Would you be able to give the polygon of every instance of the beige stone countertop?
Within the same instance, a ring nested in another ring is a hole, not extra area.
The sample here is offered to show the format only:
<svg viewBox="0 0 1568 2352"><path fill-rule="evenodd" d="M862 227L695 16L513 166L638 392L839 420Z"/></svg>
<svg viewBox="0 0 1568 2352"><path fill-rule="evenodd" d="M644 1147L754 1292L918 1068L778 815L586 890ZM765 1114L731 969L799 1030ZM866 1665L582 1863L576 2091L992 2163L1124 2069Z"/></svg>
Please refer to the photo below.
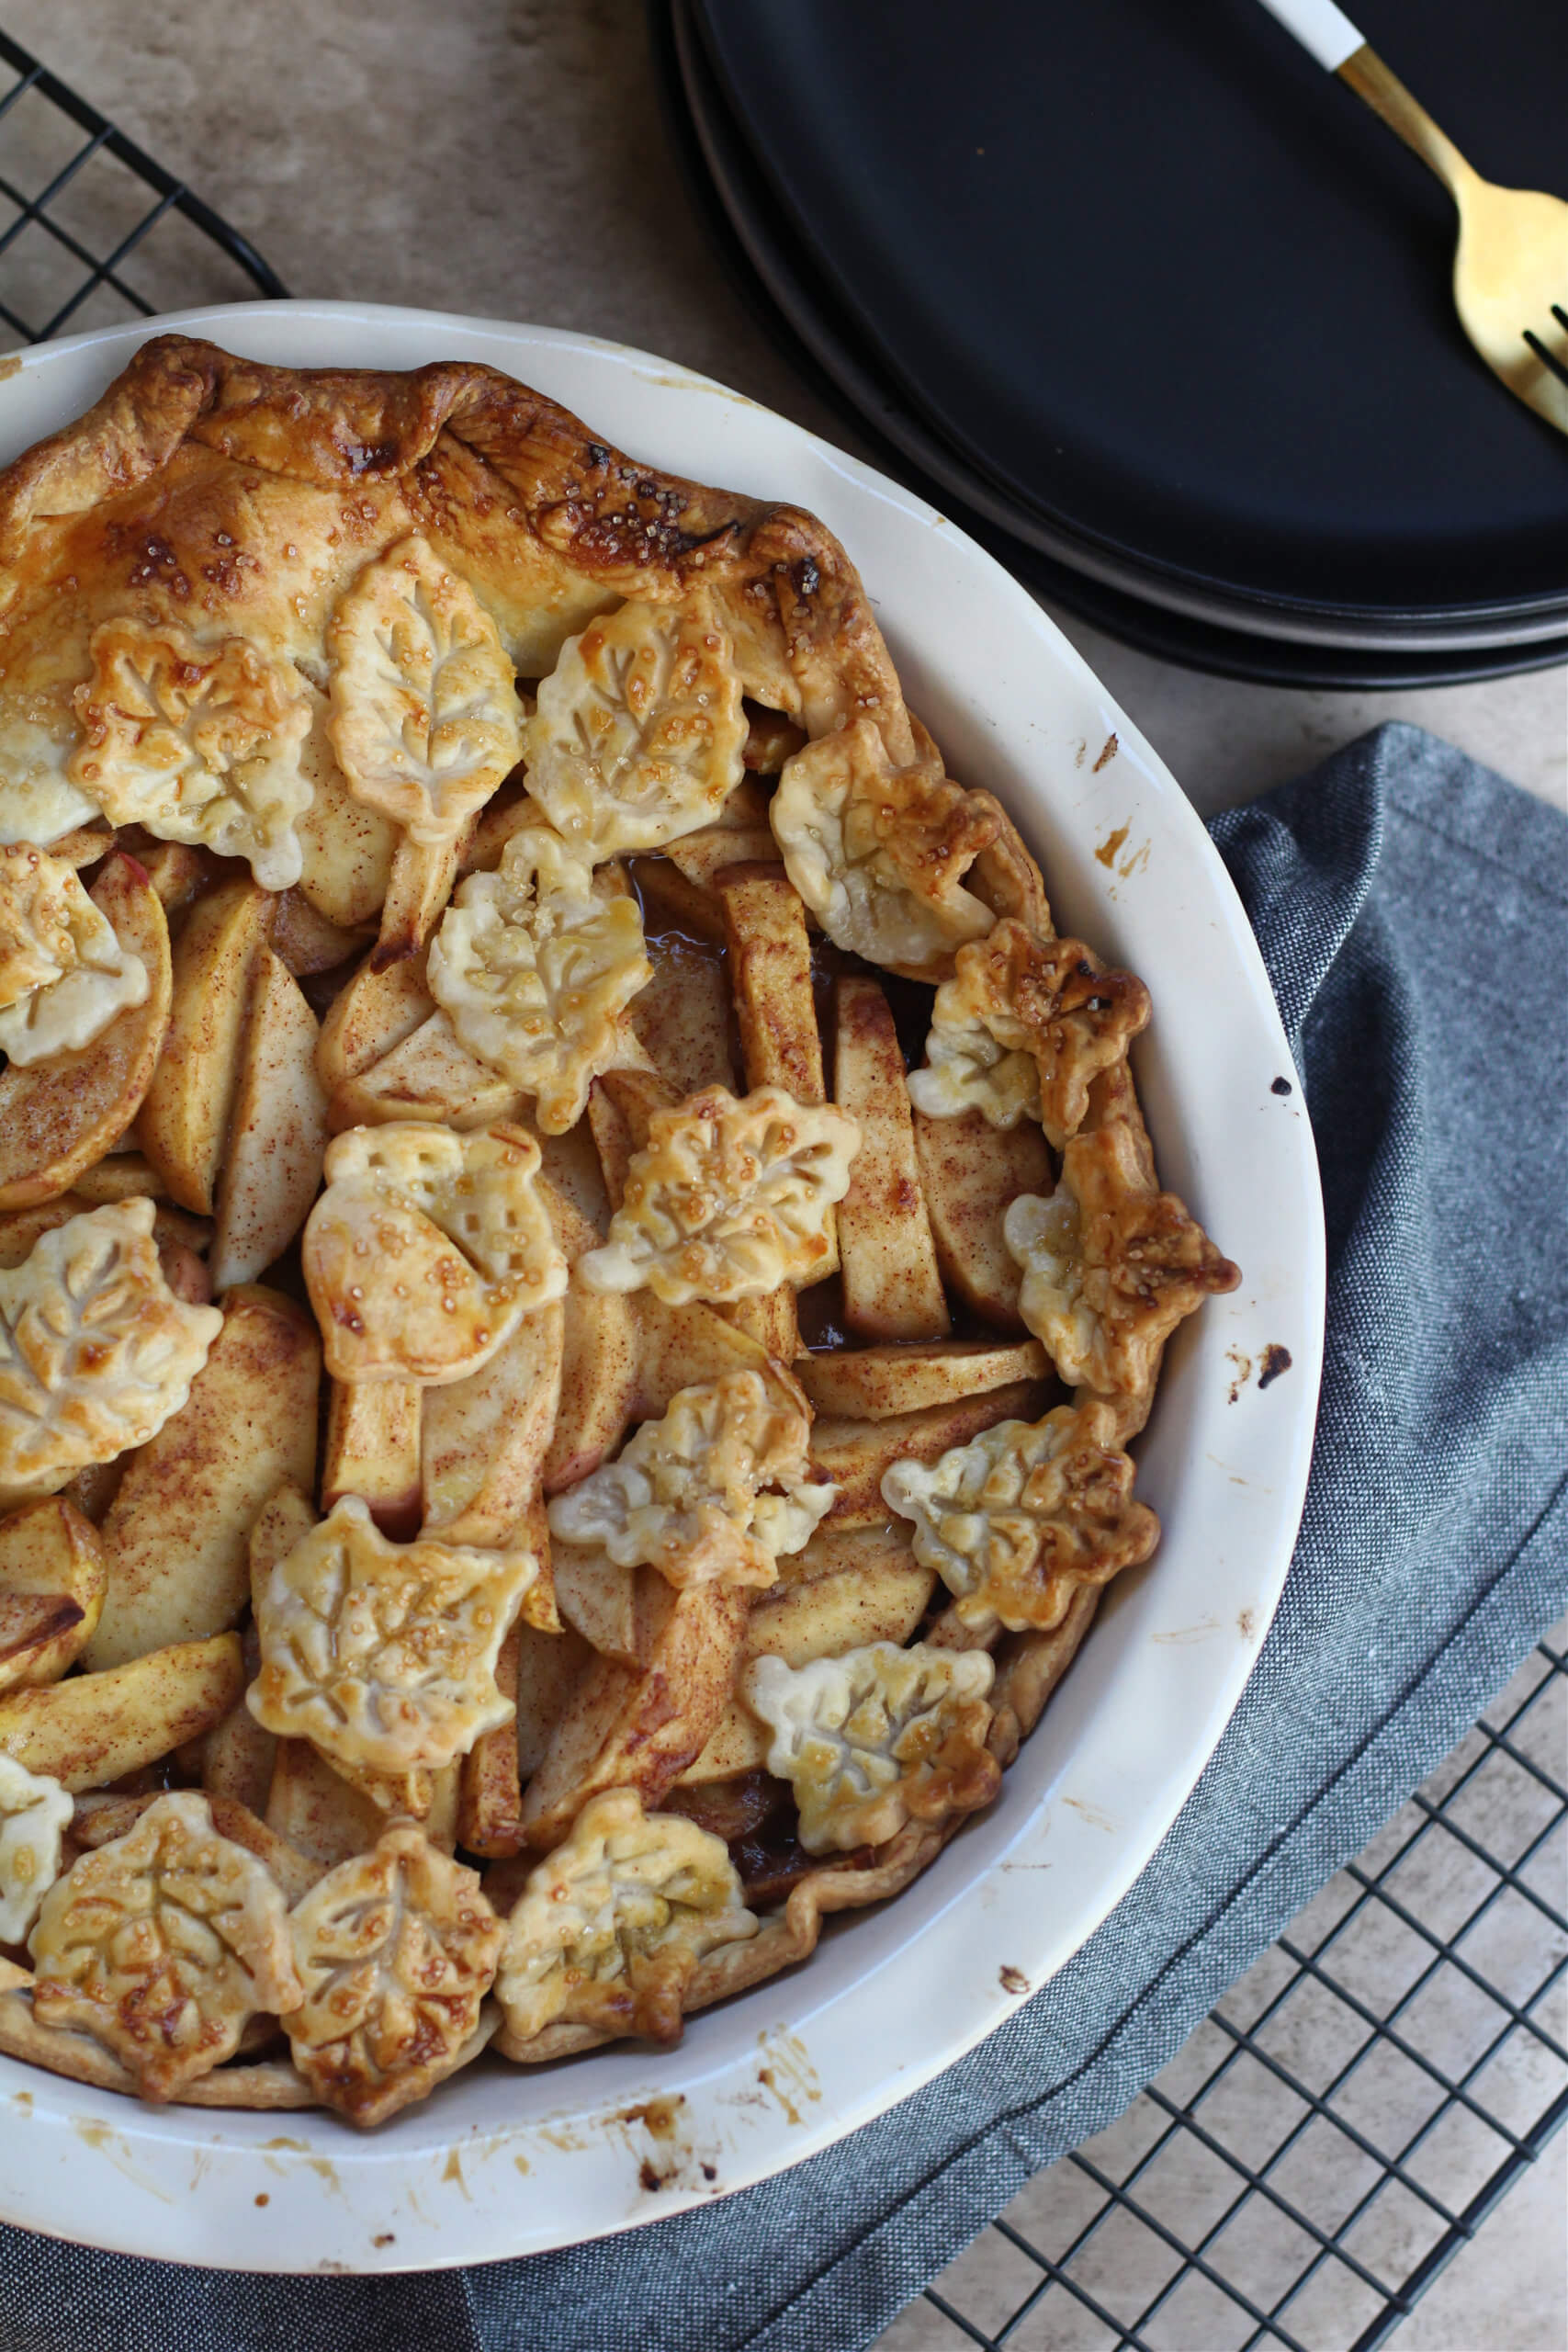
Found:
<svg viewBox="0 0 1568 2352"><path fill-rule="evenodd" d="M715 376L840 442L846 437L743 313L711 254L666 147L638 0L3 0L4 26L250 236L295 294L389 301L554 324L652 349ZM1382 693L1280 690L1187 673L1117 644L1066 614L1055 616L1204 811L1251 796L1384 718L1407 718L1448 738L1529 788L1561 802L1568 796L1568 673L1561 670L1445 689ZM1394 2340L1417 2352L1514 2352L1564 2344L1561 2146L1502 2207ZM167 308L228 296L233 282L189 236L146 289ZM918 2308L893 2333L912 2352L926 2339ZM73 324L122 313L87 309Z"/></svg>

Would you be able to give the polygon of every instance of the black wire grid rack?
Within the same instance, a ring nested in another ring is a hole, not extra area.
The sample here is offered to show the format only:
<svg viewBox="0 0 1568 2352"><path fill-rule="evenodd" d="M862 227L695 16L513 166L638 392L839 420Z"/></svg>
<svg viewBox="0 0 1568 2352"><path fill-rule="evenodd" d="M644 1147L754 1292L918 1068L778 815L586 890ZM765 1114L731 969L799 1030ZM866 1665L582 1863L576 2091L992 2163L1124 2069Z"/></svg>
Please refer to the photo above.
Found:
<svg viewBox="0 0 1568 2352"><path fill-rule="evenodd" d="M278 298L288 290L252 245L186 187L0 29L0 82L13 78L0 92L0 350L167 310L257 293Z"/></svg>
<svg viewBox="0 0 1568 2352"><path fill-rule="evenodd" d="M879 2351L1137 2352L1370 2352L1385 2342L1568 2117L1568 1792L1561 1776L1568 1741L1567 1624L1540 1646L1470 1735L1360 1856L1327 1884L1111 2128L1043 2172L888 2332Z"/></svg>
<svg viewBox="0 0 1568 2352"><path fill-rule="evenodd" d="M890 2332L887 2346L976 2344L996 2352L1374 2352L1543 2147L1568 2113L1568 2035L1562 2018L1568 1943L1562 1893L1568 1793L1559 1778L1568 1670L1561 1648L1544 1644L1500 1702L1359 1860L1331 1883L1111 2130L1043 2174ZM199 302L288 291L256 250L183 183L0 30L0 348Z"/></svg>

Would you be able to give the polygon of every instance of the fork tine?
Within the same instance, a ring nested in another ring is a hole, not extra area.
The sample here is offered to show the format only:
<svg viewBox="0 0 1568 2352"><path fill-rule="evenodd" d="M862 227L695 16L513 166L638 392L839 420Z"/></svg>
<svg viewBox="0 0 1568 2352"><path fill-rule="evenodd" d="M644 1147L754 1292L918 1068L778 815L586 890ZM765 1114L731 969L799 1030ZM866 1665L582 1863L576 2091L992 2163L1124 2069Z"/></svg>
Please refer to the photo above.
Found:
<svg viewBox="0 0 1568 2352"><path fill-rule="evenodd" d="M1560 356L1531 331L1526 330L1523 339L1535 355L1555 378L1568 387L1568 362ZM1568 318L1558 306L1553 305L1553 313L1568 330Z"/></svg>
<svg viewBox="0 0 1568 2352"><path fill-rule="evenodd" d="M1561 305L1555 303L1551 305L1552 314L1561 327L1568 333L1568 311Z"/></svg>

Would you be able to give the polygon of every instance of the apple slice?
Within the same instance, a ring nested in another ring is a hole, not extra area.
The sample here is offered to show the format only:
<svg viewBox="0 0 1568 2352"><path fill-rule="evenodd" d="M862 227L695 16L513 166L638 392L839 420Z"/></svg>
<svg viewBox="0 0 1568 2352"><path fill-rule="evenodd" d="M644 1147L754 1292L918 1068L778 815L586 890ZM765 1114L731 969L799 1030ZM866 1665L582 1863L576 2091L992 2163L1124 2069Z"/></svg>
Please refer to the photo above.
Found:
<svg viewBox="0 0 1568 2352"><path fill-rule="evenodd" d="M838 982L835 1101L861 1127L861 1146L850 1171L849 1189L838 1210L845 1324L874 1340L925 1340L945 1337L951 1326L917 1165L904 1059L887 1000L876 981L846 977Z"/></svg>
<svg viewBox="0 0 1568 2352"><path fill-rule="evenodd" d="M244 1685L239 1635L228 1634L162 1648L105 1671L70 1676L59 1682L0 1695L0 1750L35 1774L54 1778L73 1793L99 1787L152 1764L206 1734L238 1702Z"/></svg>
<svg viewBox="0 0 1568 2352"><path fill-rule="evenodd" d="M986 1320L1005 1330L1022 1333L1024 1327L1018 1305L1021 1276L1005 1244L1002 1228L1007 1207L1021 1193L1050 1193L1055 1186L1051 1158L1041 1128L1022 1119L1013 1129L994 1128L978 1109L956 1116L934 1118L916 1110L912 1124L920 1183L942 1275L965 1304Z"/></svg>
<svg viewBox="0 0 1568 2352"><path fill-rule="evenodd" d="M254 1281L279 1258L303 1225L320 1185L327 1137L326 1102L316 1070L318 1023L296 981L275 952L265 950L258 968L219 1193L210 1261L212 1284L219 1291Z"/></svg>
<svg viewBox="0 0 1568 2352"><path fill-rule="evenodd" d="M108 1154L144 1105L170 1015L171 969L168 931L164 910L141 866L130 857L119 854L107 860L90 895L124 947L141 956L150 974L149 994L141 1005L124 1009L90 1045L23 1068L12 1063L0 1075L0 1211L41 1204L68 1191L81 1174Z"/></svg>
<svg viewBox="0 0 1568 2352"><path fill-rule="evenodd" d="M0 1521L0 1690L57 1682L85 1648L101 1615L107 1580L104 1549L91 1522L63 1497L56 1496L24 1506Z"/></svg>
<svg viewBox="0 0 1568 2352"><path fill-rule="evenodd" d="M257 1513L286 1479L307 1489L314 1478L321 1349L312 1318L284 1296L255 1286L229 1293L222 1325L184 1409L132 1456L100 1531L109 1569L109 1598L85 1656L93 1669L109 1668L174 1642L199 1638L233 1624L250 1596L249 1539Z"/></svg>
<svg viewBox="0 0 1568 2352"><path fill-rule="evenodd" d="M246 879L226 883L193 906L174 953L172 1001L166 1037L137 1121L141 1148L161 1179L160 1189L188 1211L211 1215L214 1191L239 1081L242 1039L252 1003L254 976L264 954L273 902L269 894Z"/></svg>

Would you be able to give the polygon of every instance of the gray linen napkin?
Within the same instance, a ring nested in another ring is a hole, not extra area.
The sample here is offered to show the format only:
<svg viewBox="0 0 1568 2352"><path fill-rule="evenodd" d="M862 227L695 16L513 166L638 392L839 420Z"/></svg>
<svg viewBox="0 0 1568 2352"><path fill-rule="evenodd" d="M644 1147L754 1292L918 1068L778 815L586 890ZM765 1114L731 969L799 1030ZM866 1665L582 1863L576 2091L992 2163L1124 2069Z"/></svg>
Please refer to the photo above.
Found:
<svg viewBox="0 0 1568 2352"><path fill-rule="evenodd" d="M1317 1451L1301 1536L1281 1607L1235 1718L1189 1803L1134 1889L1073 1962L966 2060L848 2141L764 2185L633 2233L467 2272L376 2281L211 2276L0 2231L0 2345L18 2352L514 2352L547 2343L553 2351L848 2352L864 2344L1042 2167L1111 2122L1313 1893L1384 1821L1459 1737L1568 1600L1568 824L1557 814L1413 728L1391 726L1212 828L1255 925L1303 1077L1322 1161L1329 1245L1328 1339Z"/></svg>

